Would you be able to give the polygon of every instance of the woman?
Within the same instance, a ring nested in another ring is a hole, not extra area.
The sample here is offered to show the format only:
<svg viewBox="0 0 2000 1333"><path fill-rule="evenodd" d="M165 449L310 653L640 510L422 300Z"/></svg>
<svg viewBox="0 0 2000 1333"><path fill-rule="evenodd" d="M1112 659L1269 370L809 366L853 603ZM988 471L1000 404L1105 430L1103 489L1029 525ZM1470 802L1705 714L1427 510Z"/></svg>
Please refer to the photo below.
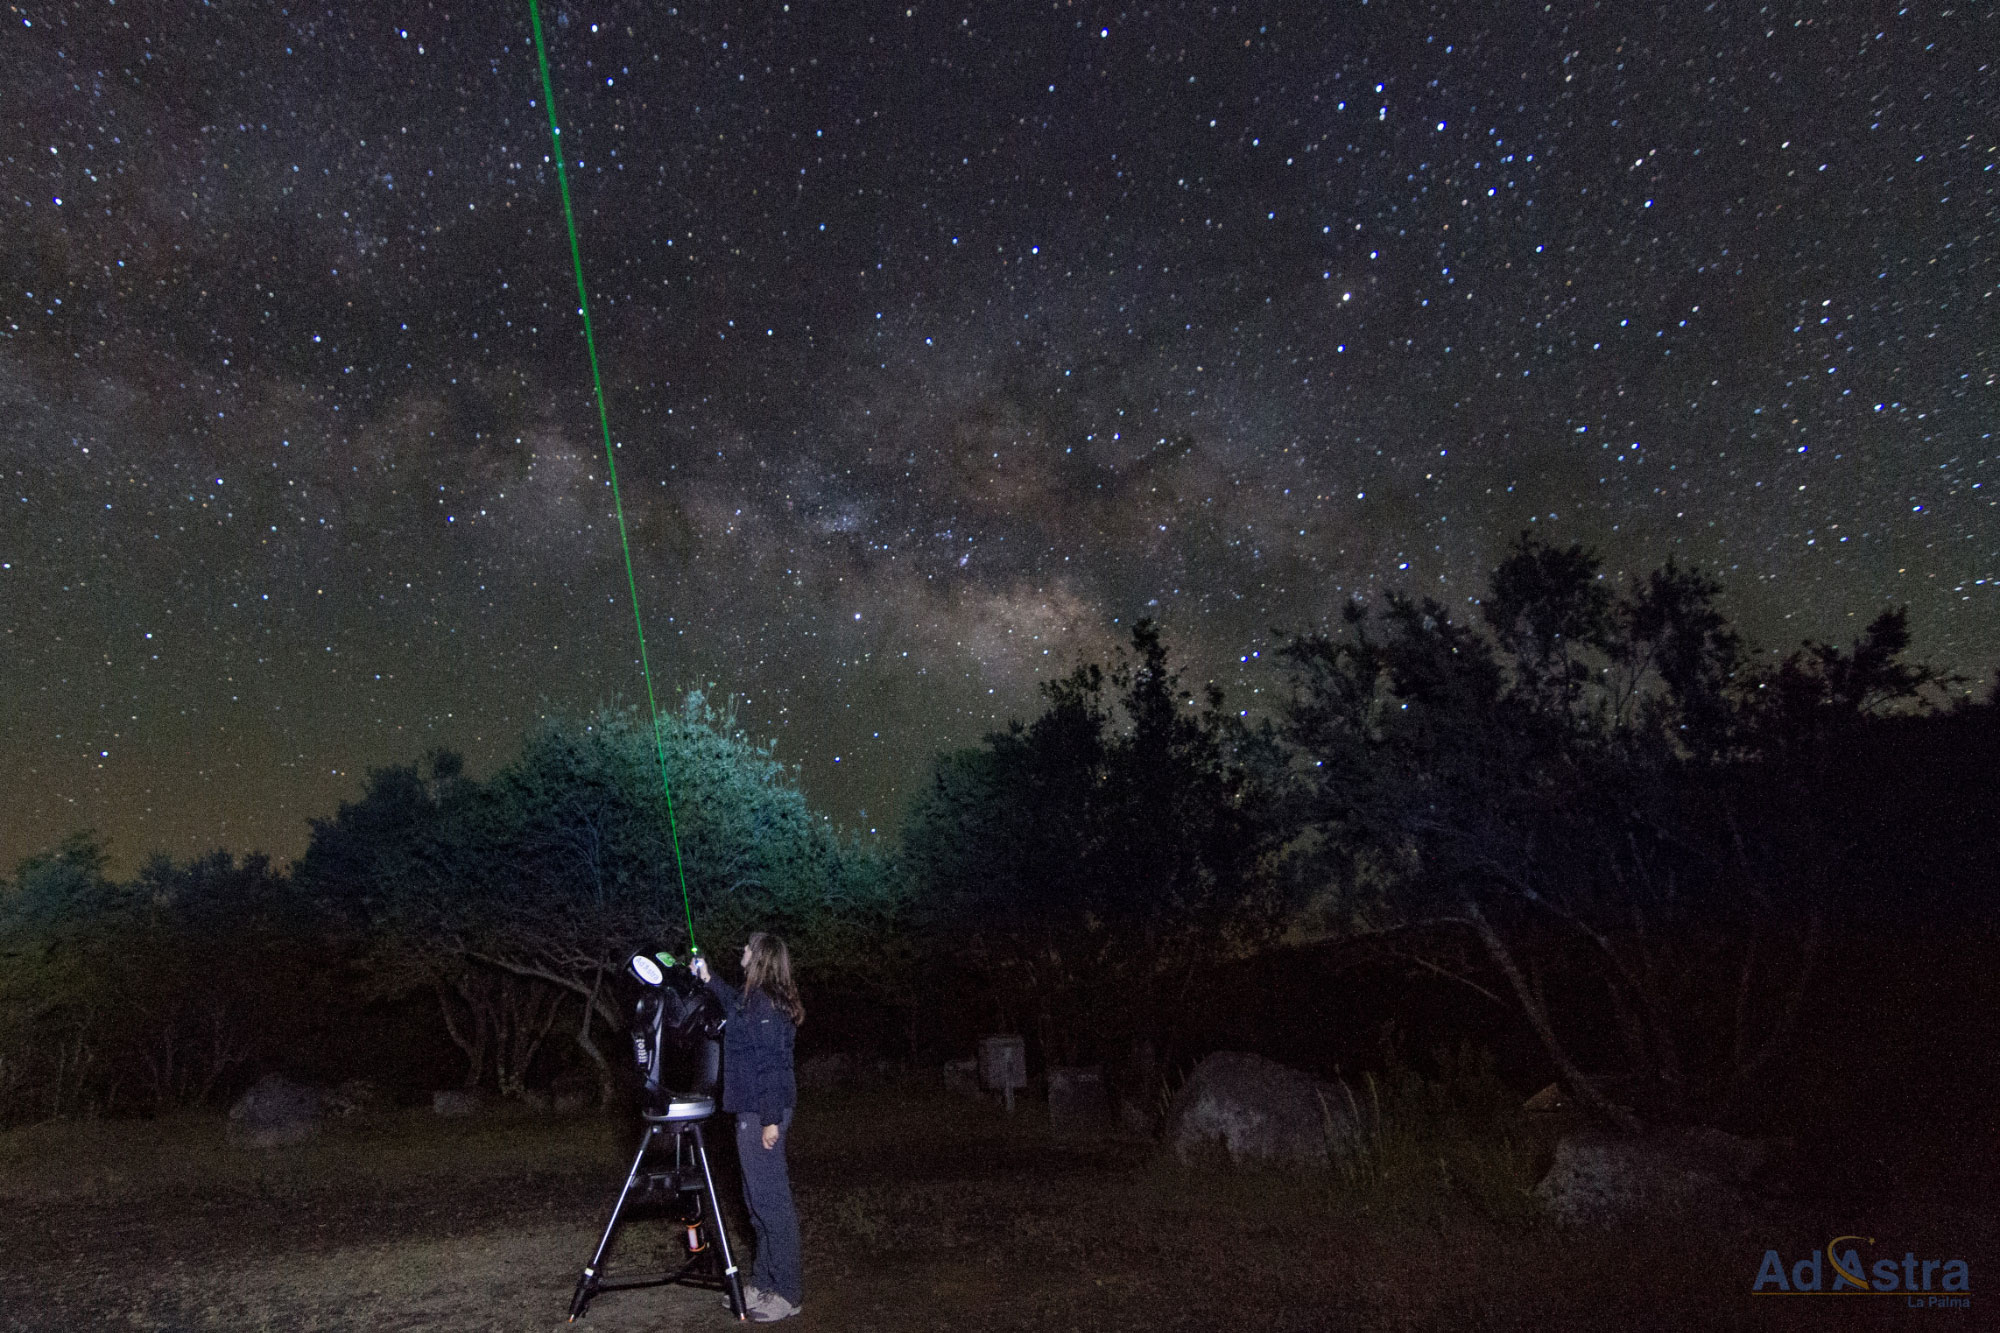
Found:
<svg viewBox="0 0 2000 1333"><path fill-rule="evenodd" d="M743 952L744 989L740 992L711 974L705 959L697 957L689 965L721 1002L729 1019L725 1028L722 1110L736 1113L736 1135L746 1202L757 1237L751 1282L745 1290L748 1317L756 1322L770 1322L799 1313L802 1301L800 1228L790 1192L785 1149L796 1099L793 1053L796 1030L805 1016L793 981L788 948L779 936L753 932Z"/></svg>

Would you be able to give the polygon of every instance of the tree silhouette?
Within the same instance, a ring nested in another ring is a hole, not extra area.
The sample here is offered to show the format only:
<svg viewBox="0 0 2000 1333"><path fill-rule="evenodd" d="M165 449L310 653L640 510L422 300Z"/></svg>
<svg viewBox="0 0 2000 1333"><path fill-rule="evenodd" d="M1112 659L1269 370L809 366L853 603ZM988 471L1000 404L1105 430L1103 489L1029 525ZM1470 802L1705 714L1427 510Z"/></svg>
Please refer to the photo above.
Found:
<svg viewBox="0 0 2000 1333"><path fill-rule="evenodd" d="M298 960L315 956L320 933L312 915L261 855L238 858L220 850L181 864L156 855L126 884L109 879L105 850L91 832L72 833L55 849L22 862L12 886L0 892L0 1117L31 1112L54 1115L136 1108L157 1112L205 1104L224 1088L226 1079L301 1031L316 993L313 971Z"/></svg>
<svg viewBox="0 0 2000 1333"><path fill-rule="evenodd" d="M1267 938L1276 920L1252 873L1258 848L1247 769L1236 757L1247 739L1211 690L1202 710L1180 685L1157 626L1144 620L1132 629L1131 651L1108 671L1089 663L1045 687L1042 715L989 735L982 746L940 758L905 823L905 859L935 956L948 956L979 978L989 1023L1031 1027L1055 1062L1104 1057L1130 1038L1172 1025L1199 967Z"/></svg>
<svg viewBox="0 0 2000 1333"><path fill-rule="evenodd" d="M1294 876L1345 886L1353 929L1431 941L1433 970L1463 966L1458 932L1470 935L1577 1098L1605 1118L1632 1127L1644 1116L1714 1119L1730 1114L1794 1028L1824 940L1826 890L1855 848L1811 803L1823 789L1795 759L1839 727L1911 703L1938 675L1901 659L1908 642L1900 612L1884 613L1851 651L1810 644L1765 677L1743 670L1739 642L1713 604L1718 587L1699 572L1670 564L1621 591L1608 587L1583 547L1556 548L1524 535L1496 570L1483 613L1491 638L1454 623L1438 603L1391 594L1376 615L1351 607L1342 636L1297 636L1282 651L1294 685L1281 733L1293 752L1290 856Z"/></svg>

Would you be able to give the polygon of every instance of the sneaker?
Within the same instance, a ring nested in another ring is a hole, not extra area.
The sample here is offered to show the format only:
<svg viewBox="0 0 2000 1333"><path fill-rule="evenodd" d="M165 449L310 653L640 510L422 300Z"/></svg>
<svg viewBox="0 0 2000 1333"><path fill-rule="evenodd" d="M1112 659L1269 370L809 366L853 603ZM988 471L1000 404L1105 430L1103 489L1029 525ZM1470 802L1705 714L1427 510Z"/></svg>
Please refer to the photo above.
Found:
<svg viewBox="0 0 2000 1333"><path fill-rule="evenodd" d="M742 1289L746 1311L754 1307L762 1300L764 1293L758 1288L751 1284L745 1283ZM728 1293L724 1292L722 1297L725 1308L731 1308L732 1302Z"/></svg>
<svg viewBox="0 0 2000 1333"><path fill-rule="evenodd" d="M753 1322L773 1322L799 1314L802 1308L774 1292L759 1292L757 1300L749 1305L748 1318Z"/></svg>

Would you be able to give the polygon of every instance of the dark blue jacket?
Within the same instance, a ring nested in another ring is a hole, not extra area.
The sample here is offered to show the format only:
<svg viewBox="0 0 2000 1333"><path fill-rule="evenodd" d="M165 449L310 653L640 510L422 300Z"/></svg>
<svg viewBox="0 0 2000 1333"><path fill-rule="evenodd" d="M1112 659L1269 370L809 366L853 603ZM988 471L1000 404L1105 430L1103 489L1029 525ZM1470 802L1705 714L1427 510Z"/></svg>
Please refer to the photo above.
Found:
<svg viewBox="0 0 2000 1333"><path fill-rule="evenodd" d="M745 995L713 975L707 984L722 1004L728 1019L724 1033L722 1110L730 1112L756 1112L762 1125L776 1125L797 1102L793 1058L796 1029L789 1016L760 990Z"/></svg>

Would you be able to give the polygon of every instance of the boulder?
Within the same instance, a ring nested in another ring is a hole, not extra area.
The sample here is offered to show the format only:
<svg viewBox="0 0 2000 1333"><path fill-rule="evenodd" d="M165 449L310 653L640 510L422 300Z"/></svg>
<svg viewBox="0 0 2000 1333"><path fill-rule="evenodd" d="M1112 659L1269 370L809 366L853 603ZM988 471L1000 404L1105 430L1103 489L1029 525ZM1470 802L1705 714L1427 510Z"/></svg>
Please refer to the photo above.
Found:
<svg viewBox="0 0 2000 1333"><path fill-rule="evenodd" d="M1739 1138L1715 1129L1663 1130L1636 1137L1592 1127L1560 1138L1549 1171L1532 1192L1556 1221L1569 1225L1608 1227L1638 1222L1693 1221L1712 1227L1740 1225L1752 1221L1760 1210L1756 1194L1758 1179L1770 1163L1773 1149L1769 1143Z"/></svg>
<svg viewBox="0 0 2000 1333"><path fill-rule="evenodd" d="M1102 1068L1098 1066L1069 1067L1053 1066L1047 1070L1048 1105L1052 1127L1058 1131L1069 1130L1090 1131L1108 1127L1111 1120L1110 1104Z"/></svg>
<svg viewBox="0 0 2000 1333"><path fill-rule="evenodd" d="M1354 1102L1346 1088L1253 1054L1219 1051L1199 1064L1170 1104L1164 1126L1165 1139L1183 1162L1219 1143L1233 1164L1326 1163L1332 1150L1343 1150L1355 1137Z"/></svg>
<svg viewBox="0 0 2000 1333"><path fill-rule="evenodd" d="M473 1090L440 1090L433 1093L432 1107L435 1114L444 1117L463 1117L475 1115L483 1108L484 1100L480 1092Z"/></svg>
<svg viewBox="0 0 2000 1333"><path fill-rule="evenodd" d="M325 1110L324 1095L318 1090L291 1082L281 1075L271 1074L260 1080L237 1100L227 1115L225 1140L233 1146L260 1148L280 1147L306 1141L318 1135Z"/></svg>

